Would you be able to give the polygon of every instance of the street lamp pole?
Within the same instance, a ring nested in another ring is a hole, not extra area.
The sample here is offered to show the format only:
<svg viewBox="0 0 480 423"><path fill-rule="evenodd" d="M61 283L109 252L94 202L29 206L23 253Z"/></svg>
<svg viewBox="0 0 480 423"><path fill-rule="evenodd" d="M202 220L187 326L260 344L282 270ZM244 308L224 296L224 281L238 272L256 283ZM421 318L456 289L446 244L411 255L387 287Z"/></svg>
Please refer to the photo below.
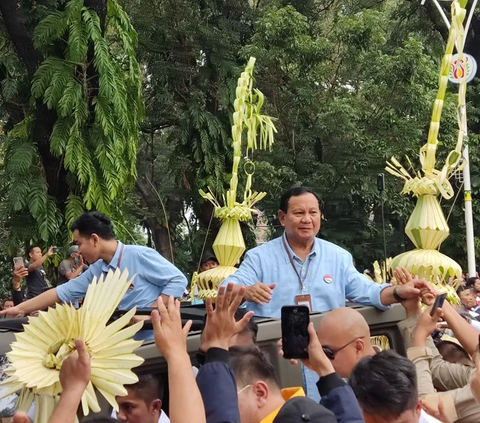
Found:
<svg viewBox="0 0 480 423"><path fill-rule="evenodd" d="M467 247L468 267L468 272L470 277L476 275L475 252L473 218L472 203L471 188L468 144L465 144L463 155L466 165L463 170L464 186L464 208L465 212L466 234Z"/></svg>

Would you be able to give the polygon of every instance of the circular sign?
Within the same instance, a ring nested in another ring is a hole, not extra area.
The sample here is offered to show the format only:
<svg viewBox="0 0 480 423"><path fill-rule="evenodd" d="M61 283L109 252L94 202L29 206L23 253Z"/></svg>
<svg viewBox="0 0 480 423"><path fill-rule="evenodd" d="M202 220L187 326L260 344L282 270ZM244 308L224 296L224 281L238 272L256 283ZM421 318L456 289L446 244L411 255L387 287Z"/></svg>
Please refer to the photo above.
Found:
<svg viewBox="0 0 480 423"><path fill-rule="evenodd" d="M451 66L448 77L450 82L454 83L459 84L463 82L469 82L473 80L476 75L477 71L477 64L475 60L471 55L464 53L462 59L459 58L459 54L457 53L452 56L452 61Z"/></svg>

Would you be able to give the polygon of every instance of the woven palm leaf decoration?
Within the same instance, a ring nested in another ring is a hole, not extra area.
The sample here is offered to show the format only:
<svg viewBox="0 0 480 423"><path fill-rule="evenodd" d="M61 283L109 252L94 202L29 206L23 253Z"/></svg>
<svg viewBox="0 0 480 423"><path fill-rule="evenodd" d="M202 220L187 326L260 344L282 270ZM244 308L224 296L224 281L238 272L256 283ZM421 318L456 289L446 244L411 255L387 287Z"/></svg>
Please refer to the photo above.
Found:
<svg viewBox="0 0 480 423"><path fill-rule="evenodd" d="M192 281L192 294L198 287L198 296L203 299L210 297L215 298L219 284L227 277L237 270L236 265L246 249L239 221L245 222L251 219L255 204L263 198L267 193L252 191L252 181L255 168L254 163L247 156L255 149L271 149L274 142L274 134L276 130L271 117L260 114L264 101L264 94L259 90L253 88L253 70L256 58L251 57L245 69L238 80L234 105L232 133L233 147L233 164L229 190L223 197L223 207L211 191L207 193L200 189L202 197L209 200L215 206L215 216L223 222L213 245L214 251L220 266L195 275ZM242 202L237 201L237 194L239 178L239 170L242 157L244 157L244 171L246 175L246 184ZM242 156L242 147L246 142L246 152Z"/></svg>
<svg viewBox="0 0 480 423"><path fill-rule="evenodd" d="M462 155L462 145L466 130L466 116L464 112L465 107L466 85L465 81L459 84L458 103L458 139L454 150L449 153L443 168L439 170L435 168L440 122L448 80L448 76L452 62L452 53L455 46L462 60L465 31L463 25L466 14L466 5L468 0L454 0L451 5L451 25L445 52L441 64L438 93L433 108L427 143L420 150L420 162L422 171L412 177L404 167L393 157L387 164L386 170L405 181L402 193L407 194L413 194L417 199L417 204L408 221L405 229L406 233L417 248L396 256L391 263L391 268L405 267L413 274L423 278L447 290L449 301L458 302L454 286L444 282L448 276L452 280L460 278L462 273L460 265L450 258L439 252L440 244L449 236L449 228L438 200L439 196L447 200L452 198L454 191L449 181L453 174L464 167L466 163L461 163Z"/></svg>
<svg viewBox="0 0 480 423"><path fill-rule="evenodd" d="M35 423L47 423L62 392L59 376L63 362L75 349L75 339L82 339L91 357L91 379L84 393L81 401L83 414L88 415L90 411L99 412L100 408L95 391L97 389L118 412L118 407L115 397L128 395L124 385L138 382L138 378L131 369L143 363L144 359L132 353L143 342L130 339L142 328L143 321L127 327L136 310L134 308L112 323L107 324L111 316L131 284L133 279L128 280L128 269L122 272L118 269L98 278L95 277L89 286L82 307L77 310L70 304L60 305L41 312L36 316L30 316L23 332L15 335L16 341L11 344L11 350L7 355L10 361L10 366L6 371L9 377L1 383L4 390L2 398L21 390L18 405L19 410L27 411L35 398Z"/></svg>

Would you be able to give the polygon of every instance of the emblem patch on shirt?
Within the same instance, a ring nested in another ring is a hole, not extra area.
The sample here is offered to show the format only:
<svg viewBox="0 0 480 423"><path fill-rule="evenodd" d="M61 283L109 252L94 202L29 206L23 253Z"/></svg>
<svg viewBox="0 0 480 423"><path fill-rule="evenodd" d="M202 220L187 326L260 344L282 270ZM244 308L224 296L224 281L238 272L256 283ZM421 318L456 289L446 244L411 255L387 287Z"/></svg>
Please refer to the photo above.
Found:
<svg viewBox="0 0 480 423"><path fill-rule="evenodd" d="M324 282L328 284L332 283L333 279L331 275L329 274L325 274L323 278Z"/></svg>

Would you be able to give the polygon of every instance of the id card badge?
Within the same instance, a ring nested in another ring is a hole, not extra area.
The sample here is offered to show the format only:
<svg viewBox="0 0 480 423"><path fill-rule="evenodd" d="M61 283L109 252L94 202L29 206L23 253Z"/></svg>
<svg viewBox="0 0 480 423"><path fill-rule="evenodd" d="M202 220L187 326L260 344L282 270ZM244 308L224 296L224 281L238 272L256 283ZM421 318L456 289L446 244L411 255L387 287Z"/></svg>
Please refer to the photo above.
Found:
<svg viewBox="0 0 480 423"><path fill-rule="evenodd" d="M303 295L299 295L295 296L295 304L298 305L308 306L310 312L312 312L313 309L311 299L311 295L309 294L301 294Z"/></svg>

